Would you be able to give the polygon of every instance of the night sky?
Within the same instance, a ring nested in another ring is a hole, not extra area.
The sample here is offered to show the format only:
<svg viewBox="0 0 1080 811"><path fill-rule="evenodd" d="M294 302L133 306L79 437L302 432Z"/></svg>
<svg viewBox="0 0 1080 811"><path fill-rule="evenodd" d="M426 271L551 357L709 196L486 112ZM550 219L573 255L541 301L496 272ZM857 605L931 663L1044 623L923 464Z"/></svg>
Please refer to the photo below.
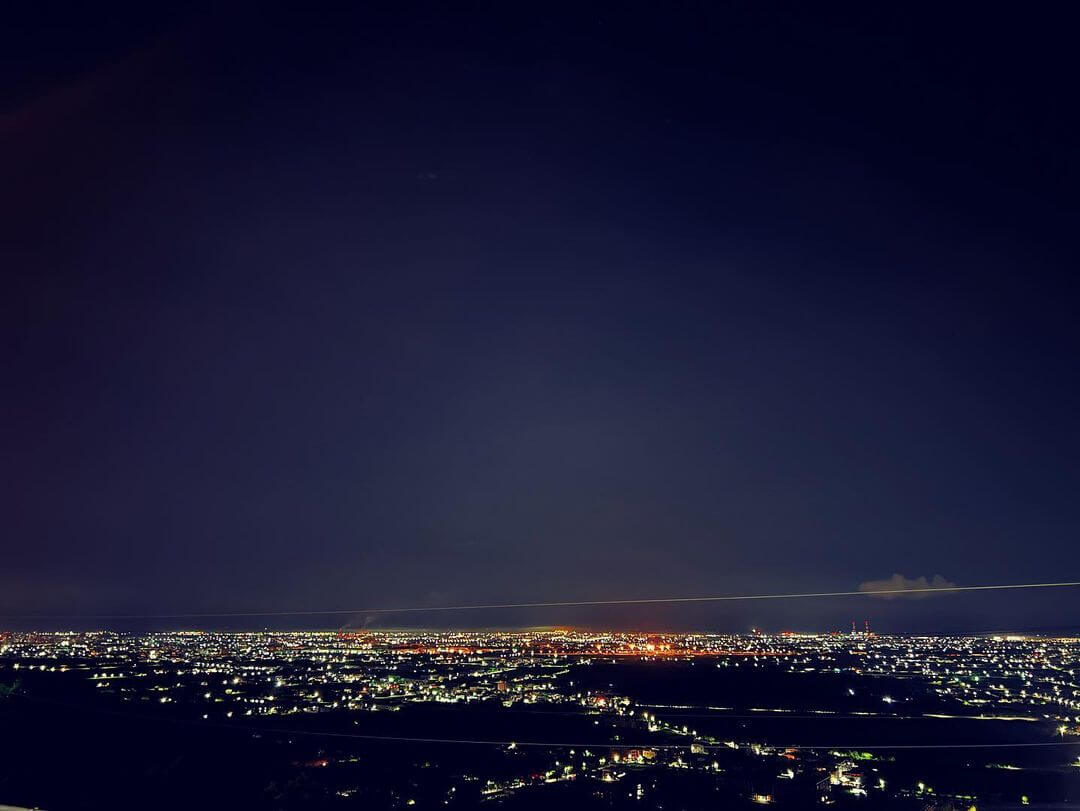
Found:
<svg viewBox="0 0 1080 811"><path fill-rule="evenodd" d="M112 10L26 6L0 34L0 508L0 614L70 614L309 609L839 590L898 574L967 584L1080 580L1080 391L1075 31L1065 6L859 4L850 8L754 3L383 3L220 5ZM653 628L831 628L868 617L885 631L1077 626L1080 589L969 596L341 617L307 624L626 625Z"/></svg>

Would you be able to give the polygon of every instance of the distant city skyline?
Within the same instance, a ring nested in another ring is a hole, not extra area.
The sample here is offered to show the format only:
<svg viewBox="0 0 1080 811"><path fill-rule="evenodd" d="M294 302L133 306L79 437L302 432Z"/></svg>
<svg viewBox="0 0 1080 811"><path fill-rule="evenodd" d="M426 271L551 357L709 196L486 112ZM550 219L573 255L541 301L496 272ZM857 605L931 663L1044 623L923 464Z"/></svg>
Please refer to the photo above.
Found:
<svg viewBox="0 0 1080 811"><path fill-rule="evenodd" d="M492 801L542 800L608 807L668 807L677 800L829 805L848 795L875 807L917 802L1067 803L1078 777L1080 691L1072 680L1080 637L886 637L858 630L845 634L646 634L558 629L509 632L411 631L188 633L0 633L0 680L16 679L0 698L0 712L36 710L35 727L56 723L55 711L68 725L106 715L114 725L140 724L136 753L122 734L107 748L130 764L161 736L192 735L208 747L230 745L227 778L210 778L216 794L238 792L250 808L262 793L244 772L248 756L283 781L270 803L289 797L306 807L325 802L392 807L436 805L470 808ZM42 788L20 777L5 782L6 790L63 803L69 780ZM130 792L116 770L106 770L95 785L110 798L128 802ZM185 767L199 783L220 770L213 759ZM166 772L166 786L175 783L175 765ZM169 797L191 791L185 780Z"/></svg>

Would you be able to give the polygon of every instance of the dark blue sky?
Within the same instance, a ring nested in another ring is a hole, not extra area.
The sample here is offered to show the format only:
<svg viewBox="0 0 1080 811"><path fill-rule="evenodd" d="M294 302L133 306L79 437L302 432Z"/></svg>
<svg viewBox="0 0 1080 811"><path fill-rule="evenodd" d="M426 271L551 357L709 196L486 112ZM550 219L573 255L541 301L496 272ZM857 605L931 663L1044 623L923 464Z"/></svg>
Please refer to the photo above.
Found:
<svg viewBox="0 0 1080 811"><path fill-rule="evenodd" d="M1080 579L1077 185L1072 22L1052 6L1000 15L988 7L767 8L759 4L242 4L180 11L32 9L8 28L0 54L0 312L3 613L125 613L437 604L848 589L898 573L966 584ZM830 627L868 614L886 628L1055 626L1073 622L1080 594L1063 592L909 600L425 616L423 621L497 624L571 622L719 628Z"/></svg>

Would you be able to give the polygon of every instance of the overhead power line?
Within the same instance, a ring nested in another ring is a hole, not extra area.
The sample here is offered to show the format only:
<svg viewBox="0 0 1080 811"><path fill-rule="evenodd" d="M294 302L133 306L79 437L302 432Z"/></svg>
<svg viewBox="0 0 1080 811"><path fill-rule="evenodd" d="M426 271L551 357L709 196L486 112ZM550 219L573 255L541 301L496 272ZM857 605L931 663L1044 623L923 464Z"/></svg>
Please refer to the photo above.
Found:
<svg viewBox="0 0 1080 811"><path fill-rule="evenodd" d="M803 599L861 596L872 597L990 591L1079 587L1080 581L960 586L940 586L824 592L645 598L598 600L557 601L429 606L371 607L346 609L195 612L126 614L10 614L0 615L3 619L38 620L69 619L100 620L126 620L319 616L371 614L422 613L508 609L702 603L736 601Z"/></svg>
<svg viewBox="0 0 1080 811"><path fill-rule="evenodd" d="M143 722L175 724L203 728L209 728L261 734L272 734L294 736L340 738L374 742L490 746L508 746L559 749L613 749L617 750L646 749L679 751L692 749L693 743L666 743L582 742L515 740L386 735L279 727L229 723L126 712L106 708L81 706L72 703L23 695L24 699L37 703L43 703ZM1053 741L980 743L882 744L784 744L757 742L759 746L780 750L813 751L831 750L850 751L935 750L1036 748L1051 747L1059 748L1080 746L1080 741ZM732 748L726 744L698 744L710 751L722 751ZM749 747L754 744L740 743L737 748Z"/></svg>
<svg viewBox="0 0 1080 811"><path fill-rule="evenodd" d="M435 744L532 747L564 749L642 749L687 750L692 748L692 744L622 743L584 743L421 737L398 736L277 728L246 727L259 732L292 735L337 737L372 741ZM873 751L940 749L1001 749L1043 747L1065 747L1080 746L1080 741L1043 741L1039 742L969 743L905 744L855 744L833 745L759 743L763 747L782 750L818 750ZM718 751L731 749L725 744L700 744L705 750ZM219 727L226 728L226 724L214 724Z"/></svg>

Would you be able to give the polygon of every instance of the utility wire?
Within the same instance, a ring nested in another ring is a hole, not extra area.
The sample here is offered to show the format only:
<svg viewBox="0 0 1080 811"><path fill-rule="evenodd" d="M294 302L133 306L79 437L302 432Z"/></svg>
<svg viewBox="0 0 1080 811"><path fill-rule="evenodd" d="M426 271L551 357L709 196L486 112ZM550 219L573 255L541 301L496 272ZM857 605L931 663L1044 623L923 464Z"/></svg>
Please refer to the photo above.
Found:
<svg viewBox="0 0 1080 811"><path fill-rule="evenodd" d="M698 603L716 602L821 598L859 596L866 597L921 594L1079 587L1080 581L1060 582L882 589L826 592L707 596L537 602L432 606L414 606L313 610L194 612L145 614L2 614L0 618L26 620L82 619L87 620L130 620L265 617L284 617L408 613L508 609Z"/></svg>
<svg viewBox="0 0 1080 811"><path fill-rule="evenodd" d="M145 722L163 722L203 728L212 728L253 733L353 739L373 742L544 748L553 749L618 749L690 750L692 744L580 742L560 742L381 735L359 733L267 727L132 713L111 709L79 705L48 699L22 695L21 699ZM1032 742L901 744L831 744L776 744L764 742L744 743L737 744L738 750L756 745L768 749L804 751L839 750L875 751L977 749L1000 749L1080 746L1080 741L1061 741ZM726 745L698 744L708 751L726 751L732 748Z"/></svg>
<svg viewBox="0 0 1080 811"><path fill-rule="evenodd" d="M288 729L248 727L247 729L279 734L340 737L374 741L413 743L501 746L586 749L643 749L688 750L692 744L616 743L582 743L441 738L369 735L354 733L292 730ZM866 745L858 744L830 745L757 743L764 748L783 750L843 750L876 751L938 749L990 749L1040 747L1059 747L1080 746L1080 741L1048 741L1042 742L903 744L880 744ZM731 749L726 745L702 745L703 749L719 751ZM739 744L738 748L748 748L753 744ZM228 728L227 724L216 724L223 728Z"/></svg>

